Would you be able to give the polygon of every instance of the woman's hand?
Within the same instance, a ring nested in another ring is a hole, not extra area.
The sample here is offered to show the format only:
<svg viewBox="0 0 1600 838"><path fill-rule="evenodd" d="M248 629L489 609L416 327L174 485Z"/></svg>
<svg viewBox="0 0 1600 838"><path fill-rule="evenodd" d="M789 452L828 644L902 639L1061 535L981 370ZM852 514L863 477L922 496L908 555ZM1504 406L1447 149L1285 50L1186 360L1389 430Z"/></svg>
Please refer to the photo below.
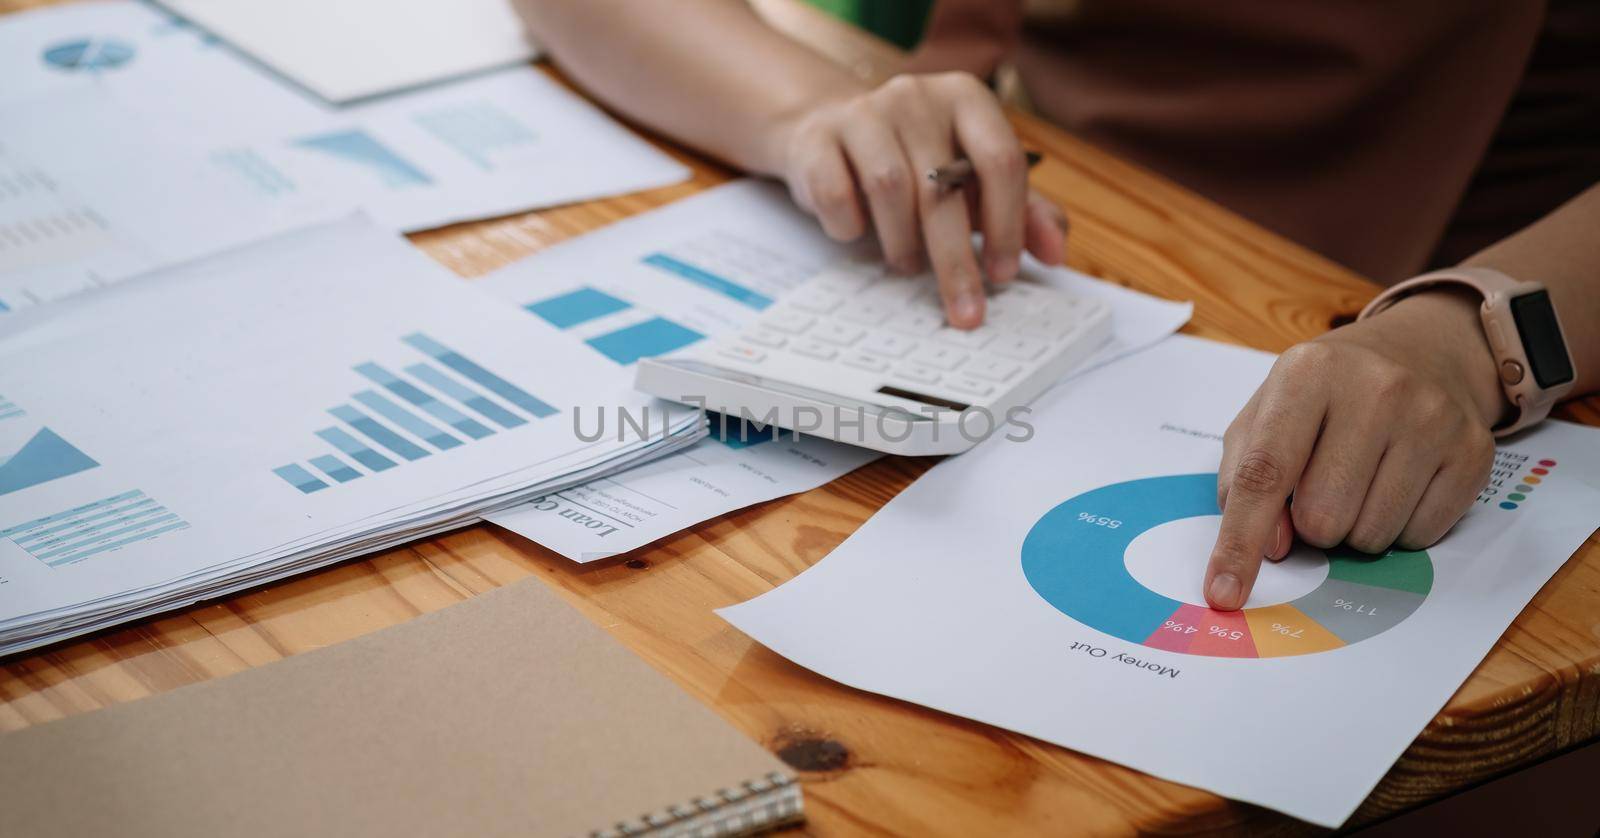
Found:
<svg viewBox="0 0 1600 838"><path fill-rule="evenodd" d="M1207 601L1216 609L1233 610L1244 605L1264 558L1282 559L1295 536L1320 549L1344 543L1366 553L1380 553L1392 546L1421 549L1440 539L1469 507L1486 482L1495 451L1490 430L1507 409L1473 299L1451 292L1430 292L1410 297L1371 319L1345 326L1286 351L1226 432L1217 488L1224 521L1203 582Z"/></svg>
<svg viewBox="0 0 1600 838"><path fill-rule="evenodd" d="M899 273L916 273L931 263L950 324L963 328L976 327L984 318L983 280L1001 284L1016 277L1023 248L1048 264L1060 264L1064 248L1066 219L1053 205L1028 191L1025 153L993 94L973 76L962 72L930 75L901 75L865 93L831 99L776 129L775 158L797 204L816 216L830 237L848 242L874 229L889 267ZM972 160L977 174L965 197L942 194L925 173L964 156ZM970 243L973 230L983 232L982 269L975 258Z"/></svg>

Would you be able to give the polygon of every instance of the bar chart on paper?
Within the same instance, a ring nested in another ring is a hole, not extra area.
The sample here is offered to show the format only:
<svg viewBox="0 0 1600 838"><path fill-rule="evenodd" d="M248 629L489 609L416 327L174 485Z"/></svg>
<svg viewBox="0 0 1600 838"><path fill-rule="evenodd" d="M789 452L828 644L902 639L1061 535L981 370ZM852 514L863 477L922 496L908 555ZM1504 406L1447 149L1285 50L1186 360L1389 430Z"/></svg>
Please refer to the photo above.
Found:
<svg viewBox="0 0 1600 838"><path fill-rule="evenodd" d="M357 363L351 370L372 386L353 391L348 402L331 406L326 411L336 422L313 432L325 451L273 469L276 476L306 495L454 449L556 414L553 406L459 352L422 333L413 333L400 340L418 358L392 368L372 361Z"/></svg>
<svg viewBox="0 0 1600 838"><path fill-rule="evenodd" d="M1232 658L1267 658L1326 652L1373 637L1404 621L1424 602L1433 584L1433 565L1427 552L1392 551L1380 557L1340 549L1326 551L1327 573L1320 585L1292 601L1224 613L1166 596L1145 586L1129 570L1126 559L1131 544L1140 536L1164 524L1218 514L1215 472L1146 478L1107 485L1084 492L1053 507L1030 530L1021 549L1022 570L1034 591L1057 610L1086 626L1125 641L1177 653Z"/></svg>

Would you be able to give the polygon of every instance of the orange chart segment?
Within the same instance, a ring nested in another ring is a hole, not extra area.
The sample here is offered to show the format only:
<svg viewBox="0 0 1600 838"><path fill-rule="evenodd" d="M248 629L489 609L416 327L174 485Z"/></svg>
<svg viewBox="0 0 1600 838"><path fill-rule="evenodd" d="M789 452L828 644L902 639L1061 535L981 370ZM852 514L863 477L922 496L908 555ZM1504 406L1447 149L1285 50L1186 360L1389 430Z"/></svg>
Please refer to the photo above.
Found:
<svg viewBox="0 0 1600 838"><path fill-rule="evenodd" d="M1280 604L1266 607L1247 609L1245 614L1259 657L1291 656L1326 651L1346 645L1344 641L1293 605Z"/></svg>

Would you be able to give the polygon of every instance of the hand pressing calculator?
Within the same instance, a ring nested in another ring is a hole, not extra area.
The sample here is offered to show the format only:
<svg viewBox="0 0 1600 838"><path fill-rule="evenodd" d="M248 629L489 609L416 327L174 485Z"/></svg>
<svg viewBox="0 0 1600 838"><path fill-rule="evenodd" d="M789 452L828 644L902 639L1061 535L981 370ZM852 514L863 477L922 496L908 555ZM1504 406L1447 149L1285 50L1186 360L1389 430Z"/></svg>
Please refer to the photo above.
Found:
<svg viewBox="0 0 1600 838"><path fill-rule="evenodd" d="M932 278L888 276L880 266L852 263L822 271L787 294L741 332L695 345L681 353L640 361L635 386L644 392L751 422L891 453L918 455L957 453L996 433L1016 437L1024 431L1026 404L1085 360L1109 338L1112 318L1105 304L1022 279L989 294L985 324L971 331L948 327ZM731 426L723 432L736 438L741 430Z"/></svg>

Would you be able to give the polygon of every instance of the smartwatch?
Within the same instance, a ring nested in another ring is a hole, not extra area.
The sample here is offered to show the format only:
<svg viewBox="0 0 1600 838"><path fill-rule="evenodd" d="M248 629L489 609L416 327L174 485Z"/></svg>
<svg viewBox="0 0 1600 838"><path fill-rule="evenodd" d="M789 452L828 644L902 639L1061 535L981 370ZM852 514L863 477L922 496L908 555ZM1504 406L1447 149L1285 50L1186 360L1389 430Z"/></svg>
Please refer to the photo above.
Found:
<svg viewBox="0 0 1600 838"><path fill-rule="evenodd" d="M1390 287L1365 307L1357 319L1364 319L1380 312L1406 297L1426 289L1444 285L1464 286L1482 297L1480 316L1505 396L1518 412L1509 423L1492 430L1496 436L1505 436L1541 421L1572 387L1577 375L1555 310L1547 290L1539 283L1518 281L1496 270L1474 267L1449 269L1428 273Z"/></svg>

